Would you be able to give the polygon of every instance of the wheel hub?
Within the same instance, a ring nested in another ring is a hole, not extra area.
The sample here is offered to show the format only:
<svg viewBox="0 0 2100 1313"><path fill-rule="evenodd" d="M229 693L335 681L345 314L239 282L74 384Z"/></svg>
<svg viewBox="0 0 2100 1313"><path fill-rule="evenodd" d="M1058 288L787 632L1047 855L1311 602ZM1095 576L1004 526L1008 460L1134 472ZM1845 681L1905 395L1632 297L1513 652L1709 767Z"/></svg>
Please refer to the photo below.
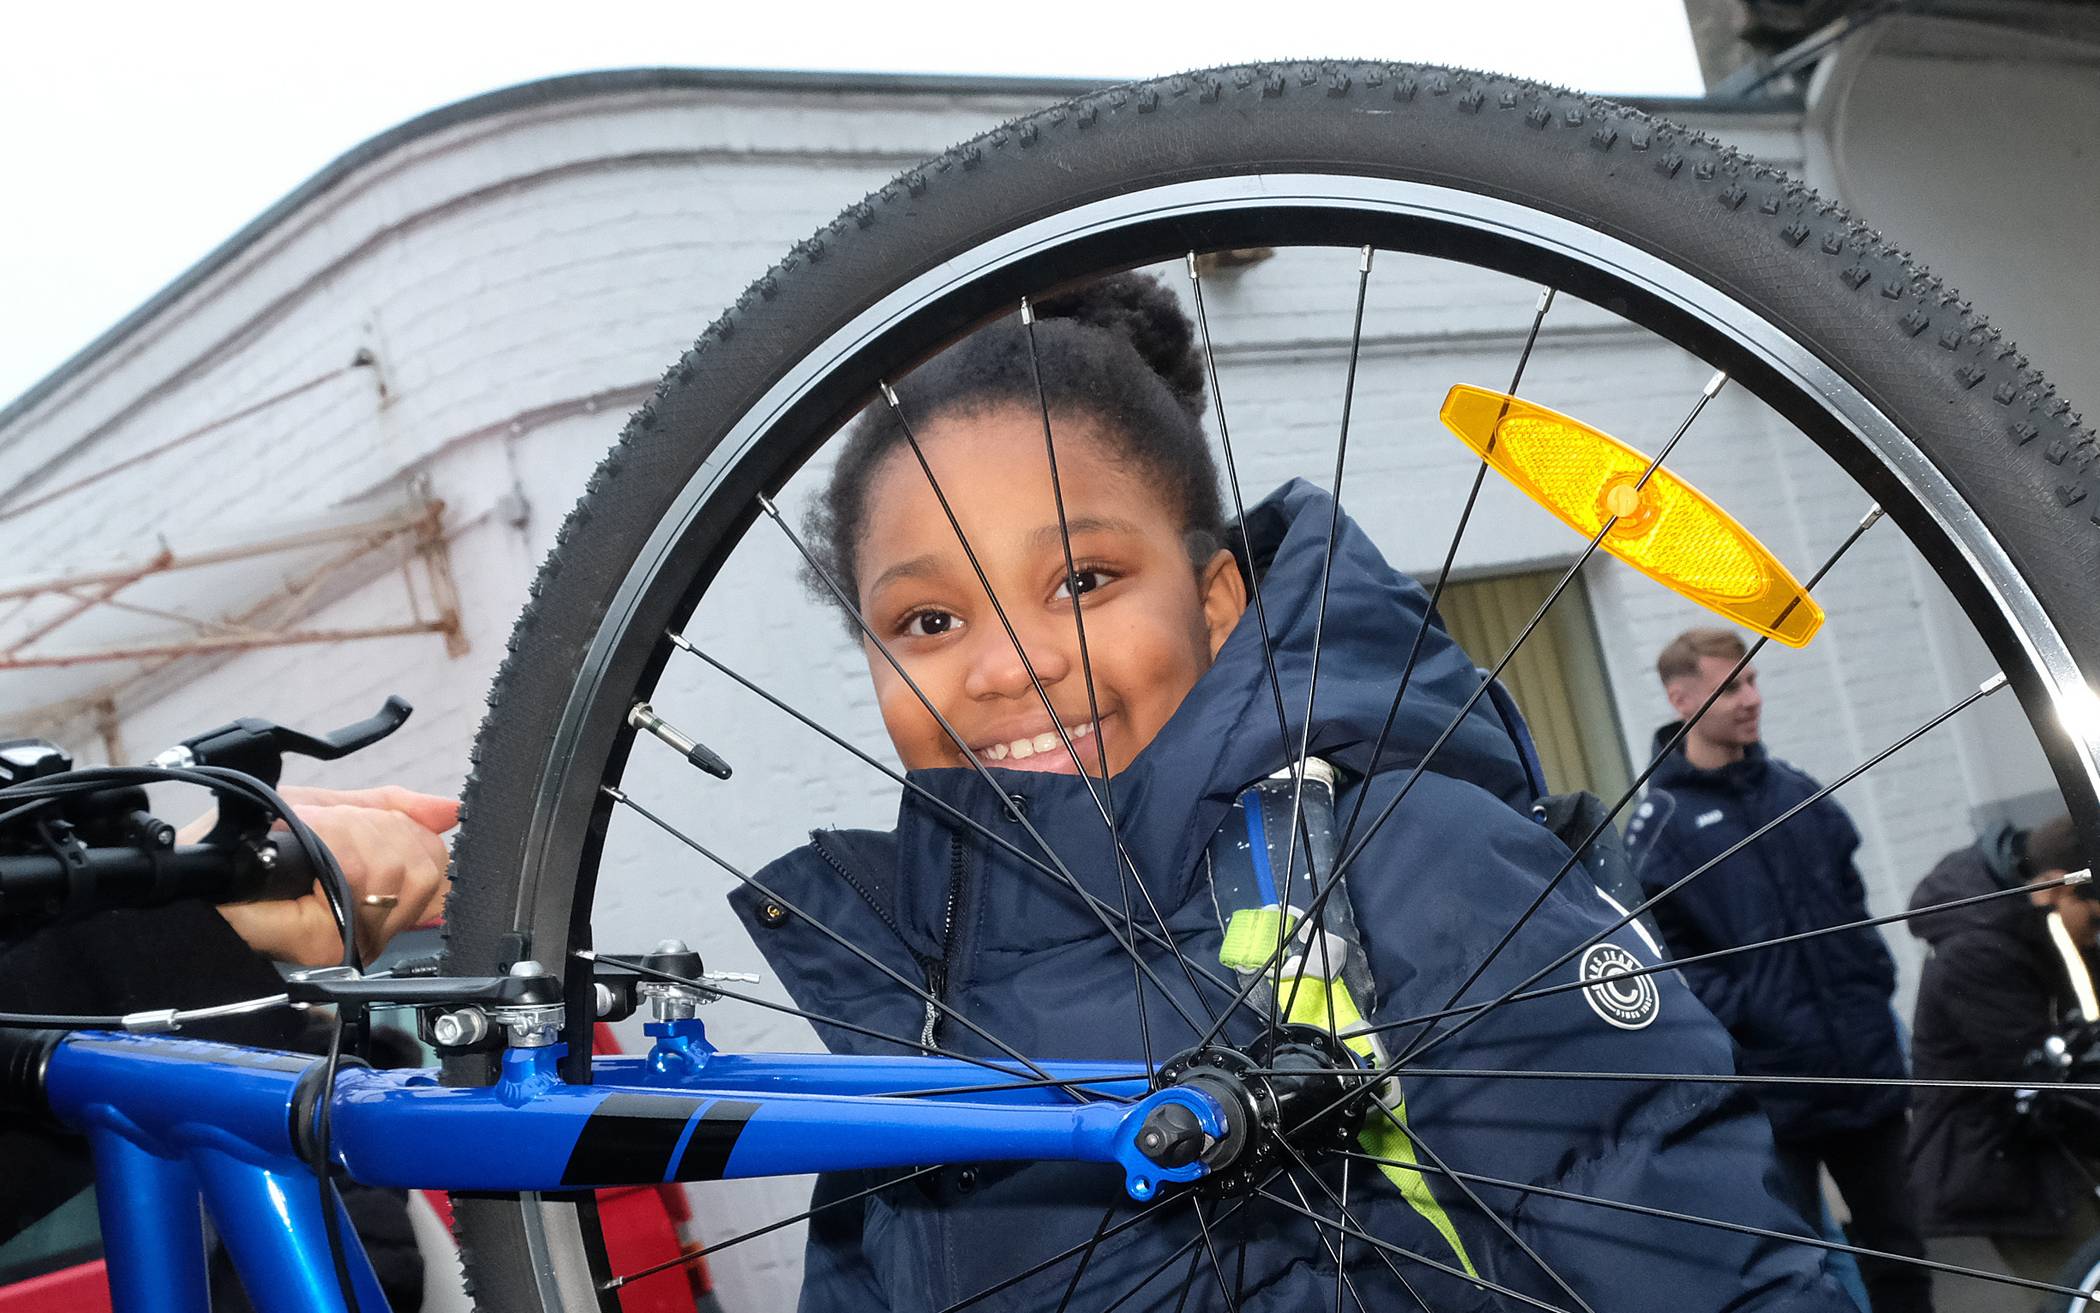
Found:
<svg viewBox="0 0 2100 1313"><path fill-rule="evenodd" d="M1335 1069L1360 1066L1359 1060L1328 1032L1311 1026L1288 1025L1244 1048L1210 1045L1189 1050L1165 1062L1158 1073L1161 1086L1187 1086L1207 1094L1225 1110L1225 1134L1211 1140L1195 1128L1193 1118L1175 1115L1175 1105L1164 1106L1142 1129L1137 1145L1147 1156L1167 1167L1200 1160L1208 1170L1192 1187L1214 1197L1246 1195L1299 1158L1312 1163L1353 1145L1373 1094L1374 1082L1337 1074Z"/></svg>

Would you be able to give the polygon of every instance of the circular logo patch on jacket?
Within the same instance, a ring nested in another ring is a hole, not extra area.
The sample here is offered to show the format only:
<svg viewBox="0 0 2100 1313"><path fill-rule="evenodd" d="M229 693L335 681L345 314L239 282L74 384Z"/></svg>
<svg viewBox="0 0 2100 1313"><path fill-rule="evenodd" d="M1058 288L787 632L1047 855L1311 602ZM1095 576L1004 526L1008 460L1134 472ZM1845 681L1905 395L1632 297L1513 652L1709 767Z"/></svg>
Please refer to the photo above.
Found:
<svg viewBox="0 0 2100 1313"><path fill-rule="evenodd" d="M1643 965L1633 954L1613 944L1601 943L1588 948L1579 961L1579 976L1588 986L1581 991L1591 1007L1605 1022L1622 1029L1635 1030L1648 1027L1659 1013L1659 992L1652 977L1645 975L1628 977L1626 973L1641 969Z"/></svg>

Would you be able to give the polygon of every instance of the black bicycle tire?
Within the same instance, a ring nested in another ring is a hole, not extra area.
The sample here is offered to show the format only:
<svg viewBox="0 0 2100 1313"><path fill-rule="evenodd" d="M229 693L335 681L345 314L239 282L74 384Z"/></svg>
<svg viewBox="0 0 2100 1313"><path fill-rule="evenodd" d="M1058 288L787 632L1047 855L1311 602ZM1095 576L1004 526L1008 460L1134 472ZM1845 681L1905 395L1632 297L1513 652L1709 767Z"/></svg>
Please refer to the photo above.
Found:
<svg viewBox="0 0 2100 1313"><path fill-rule="evenodd" d="M476 743L447 930L455 970L495 971L516 955L519 905L550 740L614 593L676 496L733 422L804 352L907 278L1018 224L1136 186L1225 174L1318 172L1425 181L1493 196L1581 222L1688 270L1813 351L1909 434L2003 546L2089 682L2100 675L2100 618L2091 581L2100 577L2100 514L2094 437L2064 399L1974 309L1886 240L1789 177L1707 137L1608 101L1492 75L1413 65L1297 63L1214 70L1108 89L1016 120L957 147L854 204L752 285L667 373L654 398L632 418L562 528L515 629ZM514 1200L461 1199L462 1257L489 1308L539 1308L537 1286L511 1274L534 1269ZM534 871L537 907L569 899L575 872ZM485 1079L481 1063L454 1062L449 1079ZM2017 653L2009 634L1984 633L2003 658ZM1857 460L1849 468L1872 488L1873 471Z"/></svg>
<svg viewBox="0 0 2100 1313"><path fill-rule="evenodd" d="M2100 1279L2100 1233L2087 1240L2051 1279L2057 1284L2081 1290L2092 1290ZM2058 1297L2046 1297L2038 1307L2040 1313L2052 1313L2059 1307L2066 1309L2071 1313L2083 1313L2091 1301L2078 1300L2066 1304Z"/></svg>

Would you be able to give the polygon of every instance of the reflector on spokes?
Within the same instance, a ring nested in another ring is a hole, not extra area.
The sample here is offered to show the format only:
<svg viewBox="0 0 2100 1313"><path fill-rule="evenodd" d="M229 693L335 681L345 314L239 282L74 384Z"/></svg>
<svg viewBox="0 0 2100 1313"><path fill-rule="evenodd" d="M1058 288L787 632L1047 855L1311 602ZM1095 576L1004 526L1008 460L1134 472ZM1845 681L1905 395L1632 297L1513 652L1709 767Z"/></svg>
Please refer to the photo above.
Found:
<svg viewBox="0 0 2100 1313"><path fill-rule="evenodd" d="M1821 626L1825 614L1779 560L1712 500L1667 470L1659 469L1642 485L1650 459L1628 445L1584 423L1509 394L1458 384L1448 394L1439 416L1450 430L1524 493L1586 538L1612 524L1599 546L1685 598L1790 646L1803 647Z"/></svg>

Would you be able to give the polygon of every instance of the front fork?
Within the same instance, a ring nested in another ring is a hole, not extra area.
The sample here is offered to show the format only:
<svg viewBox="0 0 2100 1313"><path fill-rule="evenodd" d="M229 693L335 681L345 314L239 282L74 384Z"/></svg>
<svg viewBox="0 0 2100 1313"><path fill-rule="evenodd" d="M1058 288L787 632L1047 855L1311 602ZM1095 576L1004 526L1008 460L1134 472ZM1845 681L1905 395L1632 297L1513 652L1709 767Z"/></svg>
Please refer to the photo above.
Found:
<svg viewBox="0 0 2100 1313"><path fill-rule="evenodd" d="M1044 1156L1098 1159L1102 1145L1124 1172L1126 1192L1136 1201L1150 1201L1164 1184L1190 1182L1206 1174L1215 1151L1233 1130L1230 1103L1212 1092L1193 1086L1177 1086L1159 1090L1133 1104L1118 1099L1069 1109L1075 1120L1069 1144L1046 1144ZM704 1080L717 1055L698 1016L684 1016L645 1025L654 1042L645 1062L650 1074L670 1084ZM1023 1142L1059 1134L1054 1126L1036 1127L996 1114L983 1125L963 1127L952 1121L940 1129L939 1146L950 1160L964 1161L979 1156L971 1151L982 1139L986 1157L1030 1157L1018 1151ZM768 1120L793 1124L806 1118L814 1135L827 1129L826 1116L838 1114L838 1106L812 1102L805 1108L798 1099L796 1108L770 1114ZM920 1136L894 1125L889 1132L915 1141ZM1100 1093L1100 1086L1075 1083L1073 1089Z"/></svg>
<svg viewBox="0 0 2100 1313"><path fill-rule="evenodd" d="M560 1081L564 1045L514 1046L505 1051L495 1085L473 1089L440 1087L425 1073L358 1072L344 1078L333 1132L340 1160L357 1180L384 1186L498 1191L589 1190L623 1185L912 1167L933 1163L1058 1161L1115 1164L1131 1197L1147 1201L1168 1184L1194 1181L1210 1170L1210 1152L1246 1121L1213 1092L1192 1083L1146 1092L1141 1073L1122 1065L1055 1063L1047 1067L1056 1085L948 1059L718 1054L707 1044L698 1018L650 1023L655 1046L640 1058L599 1058L590 1086ZM500 1130L503 1153L488 1151Z"/></svg>

